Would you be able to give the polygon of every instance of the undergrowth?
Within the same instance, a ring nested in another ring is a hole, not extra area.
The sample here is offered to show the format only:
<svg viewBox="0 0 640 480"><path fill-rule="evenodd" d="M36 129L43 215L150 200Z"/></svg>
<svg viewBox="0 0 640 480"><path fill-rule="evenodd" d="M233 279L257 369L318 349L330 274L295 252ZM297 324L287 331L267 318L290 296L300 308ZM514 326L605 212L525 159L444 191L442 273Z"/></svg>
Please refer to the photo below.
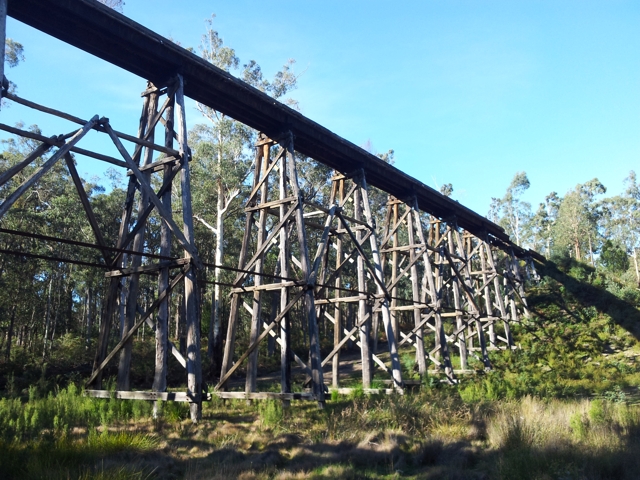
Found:
<svg viewBox="0 0 640 480"><path fill-rule="evenodd" d="M543 281L528 290L531 316L511 325L519 349L489 353L494 370L461 378L459 385L448 385L429 375L416 389L403 395L367 395L356 380L343 383L354 387L348 396L332 391L324 410L317 409L315 403L293 401L289 408L276 401L255 402L214 400L205 405L201 424L191 425L187 404L163 403L158 420L152 420L152 403L84 397L71 375L50 377L44 367L38 375L32 374L30 386L8 374L4 381L4 394L0 400L0 478L83 478L182 478L193 479L232 478L448 478L547 479L551 478L599 480L635 478L640 470L640 417L638 368L640 319L635 292L579 263L569 261L543 267ZM415 357L411 351L400 352L405 376L415 375Z"/></svg>

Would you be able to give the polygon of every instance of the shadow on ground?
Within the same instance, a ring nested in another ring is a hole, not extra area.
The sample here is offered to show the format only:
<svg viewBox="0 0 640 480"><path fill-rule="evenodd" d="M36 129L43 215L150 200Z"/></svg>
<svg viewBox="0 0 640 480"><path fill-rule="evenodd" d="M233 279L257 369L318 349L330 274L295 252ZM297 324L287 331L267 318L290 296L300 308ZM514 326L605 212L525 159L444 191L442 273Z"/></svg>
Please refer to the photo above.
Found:
<svg viewBox="0 0 640 480"><path fill-rule="evenodd" d="M550 261L537 265L538 271L541 276L550 278L561 284L583 307L594 307L598 312L609 315L617 324L624 328L638 340L640 340L640 310L633 305L619 298L605 289L577 279L566 272L574 268L584 271L591 276L596 270L573 259L567 259L560 265ZM575 316L571 309L565 305L559 292L557 295L530 296L532 303L539 302L543 303L548 302L556 303L559 307L564 309L569 315Z"/></svg>

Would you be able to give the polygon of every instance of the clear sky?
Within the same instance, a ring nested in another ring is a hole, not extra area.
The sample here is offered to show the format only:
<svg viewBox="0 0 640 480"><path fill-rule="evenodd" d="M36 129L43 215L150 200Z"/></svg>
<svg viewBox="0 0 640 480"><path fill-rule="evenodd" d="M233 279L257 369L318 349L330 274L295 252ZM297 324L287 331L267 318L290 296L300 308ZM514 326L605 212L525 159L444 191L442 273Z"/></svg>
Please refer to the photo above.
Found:
<svg viewBox="0 0 640 480"><path fill-rule="evenodd" d="M453 183L455 199L484 215L493 196L502 196L515 172L525 170L532 184L525 198L535 206L552 190L562 195L576 184L598 177L613 195L620 192L629 170L640 170L640 1L490 1L418 0L399 2L368 0L261 0L206 1L126 0L124 15L186 46L198 47L208 16L217 14L214 25L227 45L235 49L242 62L257 60L268 78L289 58L295 58L300 88L291 95L300 102L302 113L361 147L370 141L376 151L396 150L396 166L432 187ZM97 113L110 118L117 129L136 133L144 81L10 19L7 34L24 45L26 62L6 73L18 86L18 95L88 118ZM48 122L16 105L0 112L1 123L38 123L47 135L71 131L71 125ZM80 172L96 173L89 160L80 165ZM187 111L191 124L199 122L195 109Z"/></svg>

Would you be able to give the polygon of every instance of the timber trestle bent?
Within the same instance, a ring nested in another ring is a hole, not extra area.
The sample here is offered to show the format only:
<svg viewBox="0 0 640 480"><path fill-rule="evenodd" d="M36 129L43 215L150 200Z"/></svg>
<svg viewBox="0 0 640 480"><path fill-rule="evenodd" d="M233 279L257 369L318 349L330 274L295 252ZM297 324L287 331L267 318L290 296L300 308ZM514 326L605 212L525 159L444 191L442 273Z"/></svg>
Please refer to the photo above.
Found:
<svg viewBox="0 0 640 480"><path fill-rule="evenodd" d="M1 252L105 269L108 289L100 323L95 359L87 393L95 397L189 402L192 421L201 418L202 402L216 395L222 398L308 400L324 405L329 385L341 393L341 369L349 352L355 353L364 391L403 392L406 385L434 373L450 384L476 369L491 369L489 351L515 348L510 325L529 315L524 289L524 277L536 276L533 261L542 257L513 244L501 228L231 76L123 16L91 0L0 0L0 30L4 36L7 14L150 80L142 94L143 106L136 136L114 130L107 118L95 116L88 121L10 94L3 69L1 98L80 125L69 133L50 137L0 123L0 130L40 142L24 159L0 174L0 188L12 187L0 204L0 221L13 205L60 161L65 163L96 241L90 243L1 228L0 233L93 249L101 254L99 262L5 249ZM258 130L250 193L244 207L245 227L239 257L220 266L203 263L194 239L185 94ZM201 299L209 266L237 272L230 288L228 325L222 358L209 392L204 384L201 357ZM128 183L117 237L106 238L76 168L75 157L84 156L127 169ZM134 335L146 325L155 334L155 364L150 391L130 391ZM333 170L327 204L304 198L299 181L299 155L312 158ZM262 357L273 354L278 344L280 356L279 392L263 391L259 373ZM91 131L106 134L118 150L119 159L78 146ZM186 327L186 345L173 345L169 333L170 299L176 299ZM167 375L170 355L184 368L187 388L182 392L168 392ZM142 301L141 275L157 275L157 291L152 300ZM118 360L116 392L102 389L107 365ZM372 209L371 192L383 200L383 216ZM37 164L35 171L19 185L14 185L18 174ZM146 242L150 234L159 235L159 249L150 250ZM246 342L237 342L238 328L248 326ZM239 373L244 375L244 391L233 390ZM173 187L179 187L179 200L172 199ZM181 225L174 217L174 211L181 212ZM390 386L385 389L374 388L376 382ZM134 145L131 154L122 141ZM307 351L293 350L302 343ZM294 314L300 329L294 330Z"/></svg>

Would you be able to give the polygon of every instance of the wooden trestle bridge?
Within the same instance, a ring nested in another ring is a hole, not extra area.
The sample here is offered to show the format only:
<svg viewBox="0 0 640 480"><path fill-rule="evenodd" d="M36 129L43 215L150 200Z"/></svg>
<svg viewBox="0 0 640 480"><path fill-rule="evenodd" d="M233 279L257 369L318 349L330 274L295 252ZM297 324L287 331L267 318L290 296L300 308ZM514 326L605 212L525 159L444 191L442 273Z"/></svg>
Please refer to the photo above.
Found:
<svg viewBox="0 0 640 480"><path fill-rule="evenodd" d="M40 141L40 145L19 164L0 174L0 187L43 154L52 153L39 169L1 202L0 217L59 160L67 164L97 243L85 245L101 252L109 281L108 303L102 318L89 393L98 397L114 394L101 389L105 365L118 360L117 398L189 401L193 422L200 418L202 401L212 394L227 398L309 399L323 404L327 390L322 373L331 369L333 387L339 387L340 352L348 341L357 345L361 351L362 387L370 390L374 367L386 373L391 392L404 390L398 350L402 347L414 348L419 374L437 373L453 383L458 375L469 371L468 358L475 357L485 369L491 368L488 350L515 348L509 325L528 313L523 287L524 277L535 273L532 260L540 255L514 245L500 227L157 34L93 0L0 0L0 28L4 39L7 15L146 79L139 130L135 135L118 132L104 116L84 119L11 95L3 70L2 98L76 123L68 134L46 137L0 123L1 130ZM193 235L185 95L259 131L253 185L246 207L246 226L231 293L230 314L219 380L213 391L207 393L202 381L198 281L205 273ZM129 183L117 240L103 237L71 154L87 156L128 170ZM156 361L153 385L145 392L130 391L129 380L133 335L145 322L156 331ZM299 189L295 151L333 168L330 202L323 206L304 200ZM281 393L257 391L259 344L269 336L275 337L281 353ZM187 331L186 357L168 340L169 299L174 288L183 281ZM308 358L300 358L292 350L290 311L302 303L310 348ZM122 158L115 158L79 147L89 130L105 133L114 143ZM167 364L170 353L186 370L187 392L167 392ZM145 251L145 223L154 210L163 220L160 252ZM158 274L158 296L145 311L138 302L140 274ZM384 225L376 227L369 201L369 184L389 194ZM125 307L125 328L116 346L109 349L112 321L122 303ZM333 349L321 352L318 325L319 317L333 325ZM234 339L242 315L250 322L249 346L240 350ZM228 382L239 369L246 372L245 392L228 391ZM307 375L306 385L292 386L291 365L294 361ZM181 205L171 205L172 182L180 183ZM269 249L277 253L278 261L270 267L264 260ZM38 234L1 230L5 233L51 240ZM267 298L274 307L267 321L262 314ZM162 178L160 190L152 188L152 175ZM400 327L399 318L411 318L412 328ZM171 257L172 245L180 247L183 257ZM183 212L181 223L171 215L175 207ZM409 298L401 298L399 290L412 292ZM59 261L83 262L51 257Z"/></svg>

